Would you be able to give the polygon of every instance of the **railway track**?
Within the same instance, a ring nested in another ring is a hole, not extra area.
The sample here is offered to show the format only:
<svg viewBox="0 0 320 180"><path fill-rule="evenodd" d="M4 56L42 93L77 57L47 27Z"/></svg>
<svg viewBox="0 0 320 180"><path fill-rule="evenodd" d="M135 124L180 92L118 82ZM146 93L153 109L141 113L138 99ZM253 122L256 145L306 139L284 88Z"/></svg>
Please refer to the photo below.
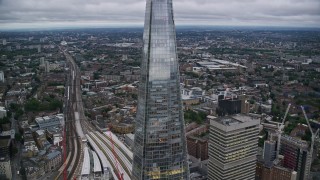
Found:
<svg viewBox="0 0 320 180"><path fill-rule="evenodd" d="M78 165L80 161L81 153L81 140L78 135L76 130L75 121L75 117L74 112L76 112L79 107L77 100L77 96L76 94L78 91L76 86L79 85L78 79L79 77L77 73L77 68L70 55L65 52L64 54L66 58L70 65L70 74L68 75L67 82L68 89L67 93L67 97L65 100L66 104L65 111L65 119L66 143L67 147L65 147L68 153L70 158L64 160L64 168L67 172L67 180L76 178L76 170L78 169ZM64 170L62 170L55 179L59 180L64 173ZM70 88L70 93L69 91Z"/></svg>

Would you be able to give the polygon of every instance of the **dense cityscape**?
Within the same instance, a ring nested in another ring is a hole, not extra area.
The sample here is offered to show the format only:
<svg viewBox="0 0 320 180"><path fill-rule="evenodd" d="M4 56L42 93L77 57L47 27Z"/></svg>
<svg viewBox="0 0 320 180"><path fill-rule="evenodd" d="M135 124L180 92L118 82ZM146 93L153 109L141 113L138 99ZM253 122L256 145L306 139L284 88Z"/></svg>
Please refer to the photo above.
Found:
<svg viewBox="0 0 320 180"><path fill-rule="evenodd" d="M84 28L26 31L0 31L0 179L18 180L69 179L97 180L114 179L124 180L153 179L228 180L233 179L280 180L320 180L320 28L288 28L192 26L175 26L170 1L147 1L145 28Z"/></svg>
<svg viewBox="0 0 320 180"><path fill-rule="evenodd" d="M142 41L142 29L94 29L92 30L78 30L0 33L2 38L1 53L1 91L2 97L1 118L1 144L3 163L12 165L8 167L5 177L26 177L30 179L41 179L45 176L54 177L63 162L63 137L61 119L67 111L65 105L67 91L70 86L68 78L72 78L73 68L63 52L70 54L79 69L79 75L80 87L84 115L81 126L93 127L94 131L105 132L109 129L130 149L132 148L135 117L137 104L137 87L139 82ZM210 121L218 117L232 117L240 113L245 117L259 119L260 123L257 144L257 164L264 168L263 150L266 143L274 142L268 134L278 131L264 124L278 125L275 122L281 122L289 104L291 104L286 120L282 138L291 138L306 146L294 148L310 153L311 134L300 106L304 107L313 133L319 128L320 86L320 35L319 31L305 30L226 30L178 28L177 35L181 90L184 111L185 127L191 174L206 178L210 144L209 135ZM313 162L311 168L311 173L319 171L320 163L318 156L320 143L316 140L314 145ZM300 171L297 167L275 164L273 168L282 167L285 172ZM52 163L51 168L41 165ZM291 157L293 161L297 161L299 157ZM286 159L284 152L279 152ZM294 142L287 142L293 146Z"/></svg>

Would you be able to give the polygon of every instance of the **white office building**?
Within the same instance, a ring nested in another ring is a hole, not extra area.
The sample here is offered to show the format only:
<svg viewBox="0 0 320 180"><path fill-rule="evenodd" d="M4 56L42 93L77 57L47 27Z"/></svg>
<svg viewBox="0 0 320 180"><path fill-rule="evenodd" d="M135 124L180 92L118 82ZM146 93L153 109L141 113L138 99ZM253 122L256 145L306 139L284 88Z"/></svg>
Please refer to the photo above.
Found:
<svg viewBox="0 0 320 180"><path fill-rule="evenodd" d="M256 160L258 144L258 140L259 128L260 120L244 115L235 115L231 116L221 117L210 120L210 130L209 153L208 179L217 180L244 179L250 179L250 180L255 178Z"/></svg>

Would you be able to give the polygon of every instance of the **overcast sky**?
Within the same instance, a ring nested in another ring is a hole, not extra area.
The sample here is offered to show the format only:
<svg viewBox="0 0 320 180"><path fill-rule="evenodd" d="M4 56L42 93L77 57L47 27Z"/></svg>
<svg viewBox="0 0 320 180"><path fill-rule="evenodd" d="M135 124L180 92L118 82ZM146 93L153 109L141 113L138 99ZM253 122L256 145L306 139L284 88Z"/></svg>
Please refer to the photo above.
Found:
<svg viewBox="0 0 320 180"><path fill-rule="evenodd" d="M145 6L145 0L0 0L0 29L33 28L75 27L89 27L143 25ZM173 0L176 25L216 25L247 26L282 26L305 27L320 27L320 0Z"/></svg>

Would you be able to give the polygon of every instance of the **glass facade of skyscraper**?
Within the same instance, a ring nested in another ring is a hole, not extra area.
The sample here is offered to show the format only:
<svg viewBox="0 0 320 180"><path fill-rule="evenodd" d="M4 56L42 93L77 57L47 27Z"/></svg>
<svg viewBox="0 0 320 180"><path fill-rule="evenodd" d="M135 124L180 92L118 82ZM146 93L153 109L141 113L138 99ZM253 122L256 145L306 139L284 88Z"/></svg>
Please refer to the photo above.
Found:
<svg viewBox="0 0 320 180"><path fill-rule="evenodd" d="M141 75L139 89L138 105L134 146L134 154L132 175L133 179L188 179L189 172L188 168L183 115L180 91L179 70L177 55L175 25L174 26L172 0L147 0L146 7L144 34L143 39L144 43L143 56L141 64Z"/></svg>

